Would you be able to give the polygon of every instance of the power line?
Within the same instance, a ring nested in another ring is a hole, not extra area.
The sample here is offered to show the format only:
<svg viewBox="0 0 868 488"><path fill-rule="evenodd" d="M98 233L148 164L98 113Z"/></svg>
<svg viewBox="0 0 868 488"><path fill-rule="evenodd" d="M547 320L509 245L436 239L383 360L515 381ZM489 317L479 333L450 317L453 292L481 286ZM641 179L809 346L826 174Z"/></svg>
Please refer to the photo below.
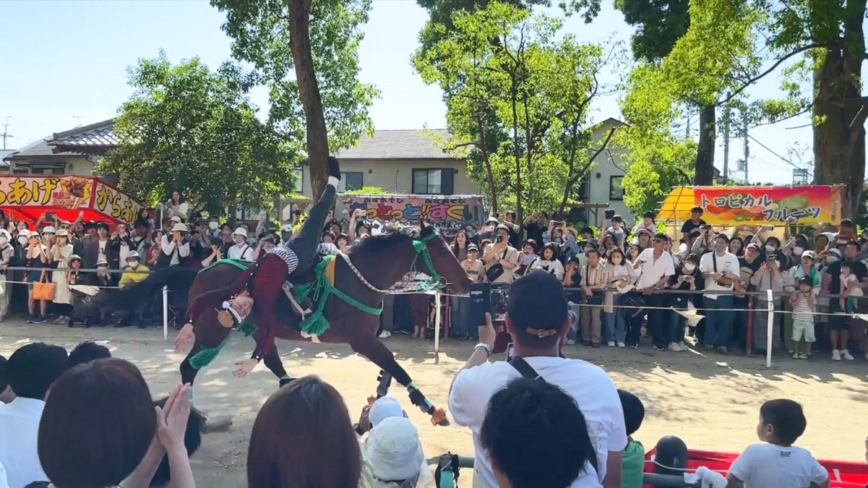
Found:
<svg viewBox="0 0 868 488"><path fill-rule="evenodd" d="M766 150L780 159L789 165L799 170L806 170L808 169L799 166L793 163L788 159L780 155L762 143L752 136L748 134L748 137L759 145ZM811 174L810 170L807 171L809 175Z"/></svg>

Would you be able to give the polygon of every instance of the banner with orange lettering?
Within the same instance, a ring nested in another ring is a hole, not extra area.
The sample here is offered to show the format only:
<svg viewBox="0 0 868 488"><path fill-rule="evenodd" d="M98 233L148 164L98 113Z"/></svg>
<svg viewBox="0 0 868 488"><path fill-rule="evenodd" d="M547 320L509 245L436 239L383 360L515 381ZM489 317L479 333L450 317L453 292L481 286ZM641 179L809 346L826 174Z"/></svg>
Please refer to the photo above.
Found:
<svg viewBox="0 0 868 488"><path fill-rule="evenodd" d="M841 216L841 186L756 187L697 187L693 188L695 205L704 208L703 220L712 225L783 225L790 219L794 219L799 224L830 223L834 225L840 224Z"/></svg>
<svg viewBox="0 0 868 488"><path fill-rule="evenodd" d="M136 200L98 178L68 175L0 175L0 209L17 220L35 221L45 213L54 214L58 219L71 222L76 220L81 213L84 221L99 220L114 223L122 222L133 223L142 207Z"/></svg>

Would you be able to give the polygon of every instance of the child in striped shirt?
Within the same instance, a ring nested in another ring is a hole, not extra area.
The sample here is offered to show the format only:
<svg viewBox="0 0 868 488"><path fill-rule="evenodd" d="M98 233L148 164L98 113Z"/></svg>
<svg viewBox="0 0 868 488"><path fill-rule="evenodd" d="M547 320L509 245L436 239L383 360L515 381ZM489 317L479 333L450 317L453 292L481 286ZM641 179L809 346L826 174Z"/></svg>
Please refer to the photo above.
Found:
<svg viewBox="0 0 868 488"><path fill-rule="evenodd" d="M793 308L793 334L794 348L793 359L806 359L810 357L812 343L815 342L814 323L814 312L816 312L816 307L815 298L813 292L813 283L810 277L806 275L800 278L798 284L798 290L793 292L790 298L790 302ZM804 350L799 352L801 343Z"/></svg>

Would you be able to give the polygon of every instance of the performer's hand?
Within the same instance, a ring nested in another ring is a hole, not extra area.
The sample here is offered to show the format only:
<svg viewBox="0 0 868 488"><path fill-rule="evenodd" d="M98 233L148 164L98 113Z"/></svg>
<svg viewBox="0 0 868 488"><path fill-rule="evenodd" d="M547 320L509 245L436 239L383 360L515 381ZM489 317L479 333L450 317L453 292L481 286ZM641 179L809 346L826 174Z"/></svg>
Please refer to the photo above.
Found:
<svg viewBox="0 0 868 488"><path fill-rule="evenodd" d="M260 360L254 359L248 359L248 360L241 362L235 364L239 366L239 368L233 372L233 376L238 377L245 377L249 373L256 367Z"/></svg>

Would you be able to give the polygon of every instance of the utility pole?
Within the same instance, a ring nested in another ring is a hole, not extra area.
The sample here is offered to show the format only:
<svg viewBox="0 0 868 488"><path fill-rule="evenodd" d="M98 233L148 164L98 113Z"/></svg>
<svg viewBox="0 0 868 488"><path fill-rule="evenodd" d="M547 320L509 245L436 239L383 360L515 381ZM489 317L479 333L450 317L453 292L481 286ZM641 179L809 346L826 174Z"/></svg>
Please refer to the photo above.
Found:
<svg viewBox="0 0 868 488"><path fill-rule="evenodd" d="M2 136L3 140L3 150L7 150L7 138L13 136L10 134L8 134L8 121L11 117L12 116L7 116L6 118L5 116L4 128Z"/></svg>
<svg viewBox="0 0 868 488"><path fill-rule="evenodd" d="M728 184L728 172L729 150L730 128L730 106L727 101L724 108L724 113L722 122L723 124L724 147L723 178L723 183L724 185ZM731 96L728 90L725 95L727 99Z"/></svg>
<svg viewBox="0 0 868 488"><path fill-rule="evenodd" d="M81 126L80 122L81 116L73 116L73 117L76 121L76 128Z"/></svg>
<svg viewBox="0 0 868 488"><path fill-rule="evenodd" d="M747 114L746 109L742 108L742 119L743 125L742 130L743 134L744 156L744 174L745 180L749 183L748 171L749 165L749 142L748 125Z"/></svg>

